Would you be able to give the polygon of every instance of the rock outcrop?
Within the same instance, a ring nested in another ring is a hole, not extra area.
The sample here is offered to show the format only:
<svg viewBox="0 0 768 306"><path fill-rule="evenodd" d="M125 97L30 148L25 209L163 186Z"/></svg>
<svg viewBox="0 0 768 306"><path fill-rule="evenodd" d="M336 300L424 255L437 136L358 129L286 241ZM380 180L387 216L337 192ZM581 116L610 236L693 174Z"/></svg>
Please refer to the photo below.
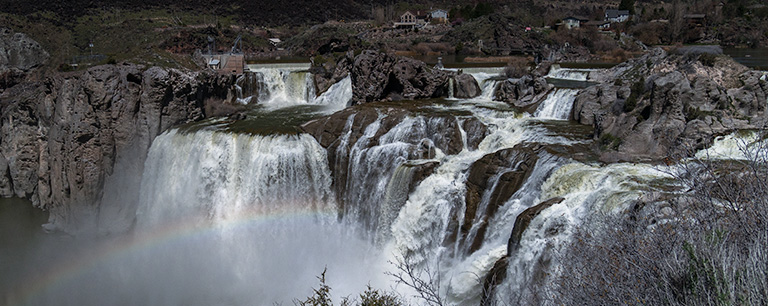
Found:
<svg viewBox="0 0 768 306"><path fill-rule="evenodd" d="M34 205L50 211L49 229L77 232L95 227L108 231L121 231L130 227L135 211L141 174L148 149L155 136L175 125L204 118L207 110L225 100L234 81L233 77L210 74L206 72L194 73L155 67L147 69L141 66L125 65L106 65L92 68L84 72L52 75L39 82L26 82L6 89L0 96L0 197L16 196L31 199Z"/></svg>
<svg viewBox="0 0 768 306"><path fill-rule="evenodd" d="M642 57L628 62L591 77L601 83L581 91L575 99L572 115L575 121L594 127L601 158L606 161L674 158L688 155L692 152L709 146L716 135L728 133L740 129L764 128L767 122L766 113L768 86L763 73L750 70L726 57L708 54L668 55L659 48Z"/></svg>
<svg viewBox="0 0 768 306"><path fill-rule="evenodd" d="M352 101L353 105L362 103L386 100L410 100L428 98L445 97L448 93L449 79L452 73L446 71L428 68L424 62L409 58L389 55L385 53L368 50L363 52L355 58L350 72L354 94Z"/></svg>
<svg viewBox="0 0 768 306"><path fill-rule="evenodd" d="M0 28L0 93L5 89L17 84L21 82L29 71L46 63L49 57L48 53L35 41L22 33L16 33L6 28Z"/></svg>
<svg viewBox="0 0 768 306"><path fill-rule="evenodd" d="M488 224L498 210L523 184L531 174L538 159L538 150L542 150L540 145L519 145L512 148L500 150L486 155L472 164L466 184L465 210L462 214L464 218L459 235L460 239L470 239L463 243L469 245L468 251L473 252L481 247ZM473 227L476 227L475 232L471 233Z"/></svg>
<svg viewBox="0 0 768 306"><path fill-rule="evenodd" d="M453 77L454 87L454 97L460 99L473 98L478 96L483 92L475 79L472 75L462 73Z"/></svg>
<svg viewBox="0 0 768 306"><path fill-rule="evenodd" d="M491 299L494 295L495 287L502 283L506 277L509 264L509 258L517 253L522 236L532 220L538 216L544 210L565 200L561 197L556 197L548 200L528 208L518 215L515 220L514 227L509 239L507 249L507 255L498 260L486 275L483 282L483 292L480 305L490 305Z"/></svg>
<svg viewBox="0 0 768 306"><path fill-rule="evenodd" d="M502 101L528 112L533 113L549 91L554 87L550 83L549 85L544 77L535 77L527 75L517 79L508 79L498 84L495 93L494 101Z"/></svg>

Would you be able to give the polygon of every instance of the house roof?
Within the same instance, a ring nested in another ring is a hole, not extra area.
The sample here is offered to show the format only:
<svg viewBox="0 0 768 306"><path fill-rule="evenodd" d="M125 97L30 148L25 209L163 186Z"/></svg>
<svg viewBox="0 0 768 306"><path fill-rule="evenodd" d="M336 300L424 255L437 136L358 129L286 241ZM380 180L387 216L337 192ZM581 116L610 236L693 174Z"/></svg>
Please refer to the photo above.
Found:
<svg viewBox="0 0 768 306"><path fill-rule="evenodd" d="M415 16L415 14L411 13L413 12L407 11L405 12L400 16L405 16L403 15L409 14Z"/></svg>
<svg viewBox="0 0 768 306"><path fill-rule="evenodd" d="M618 18L621 16L629 16L629 11L627 10L607 9L605 14L607 18Z"/></svg>
<svg viewBox="0 0 768 306"><path fill-rule="evenodd" d="M429 13L434 13L439 12L448 13L448 11L441 9L437 9L433 10Z"/></svg>
<svg viewBox="0 0 768 306"><path fill-rule="evenodd" d="M589 19L581 17L567 16L569 17L564 18L563 21L568 20L576 20L582 22L582 21L585 22L589 20Z"/></svg>

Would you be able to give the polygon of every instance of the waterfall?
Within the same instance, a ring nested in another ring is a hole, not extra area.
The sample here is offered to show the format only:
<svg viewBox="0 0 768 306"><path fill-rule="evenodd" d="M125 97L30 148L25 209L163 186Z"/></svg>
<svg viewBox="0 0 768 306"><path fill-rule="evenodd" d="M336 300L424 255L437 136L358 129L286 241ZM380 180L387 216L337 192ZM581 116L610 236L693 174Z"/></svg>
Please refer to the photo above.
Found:
<svg viewBox="0 0 768 306"><path fill-rule="evenodd" d="M338 119L345 125L326 151L313 137L303 133L279 134L269 125L258 135L220 130L214 125L169 131L155 138L145 164L133 233L82 254L85 268L52 285L28 304L94 305L130 304L135 305L242 305L286 303L311 295L318 283L315 277L326 268L334 299L362 292L367 284L379 289L391 288L392 280L383 273L395 271L388 262L404 257L419 269L428 268L439 275L440 292L447 304L476 305L482 300L483 279L499 261L506 258L508 265L494 294L497 303L515 305L529 300L531 286L544 284L556 277L558 264L551 254L569 242L573 232L589 214L614 212L656 186L664 186L671 176L653 166L641 164L592 164L573 160L584 140L559 133L545 124L567 126L570 122L543 122L539 119L567 119L578 89L558 88L551 91L532 117L490 101L500 69L487 71L464 69L475 77L484 92L478 99L422 106L413 104L398 109L396 103L366 105ZM346 107L352 96L351 78L346 77L317 98L306 65L260 65L250 67L253 74L237 79L241 95L254 94L250 101L276 108L300 104L320 104L336 110ZM508 242L518 216L527 209L558 196L564 200L545 209L531 221L513 254L508 254ZM587 80L589 72L554 68L549 76ZM727 136L715 144L714 151L732 155L737 144ZM498 195L505 185L519 182L507 195ZM398 294L411 294L399 285Z"/></svg>
<svg viewBox="0 0 768 306"><path fill-rule="evenodd" d="M347 75L347 77L334 84L325 92L316 98L313 104L326 105L334 109L342 109L348 106L349 102L353 96L351 77Z"/></svg>
<svg viewBox="0 0 768 306"><path fill-rule="evenodd" d="M335 110L344 109L352 98L352 89L350 76L332 85L326 92L316 97L313 77L309 70L309 64L260 64L247 66L250 71L239 77L236 83L236 90L238 94L238 102L248 104L254 101L259 104L272 108L280 108L290 106L311 104L328 106L329 109Z"/></svg>
<svg viewBox="0 0 768 306"><path fill-rule="evenodd" d="M553 64L547 76L549 78L579 81L587 81L591 72L595 71L595 69L581 69L563 68L558 64Z"/></svg>
<svg viewBox="0 0 768 306"><path fill-rule="evenodd" d="M292 69L296 67L282 68L259 68L255 67L250 69L259 85L259 91L256 97L257 103L275 108L301 104L309 104L314 100L315 92L311 73L307 71L297 70Z"/></svg>
<svg viewBox="0 0 768 306"><path fill-rule="evenodd" d="M237 218L243 213L270 214L282 212L326 212L335 210L335 201L330 189L330 174L326 164L324 151L309 135L291 136L255 136L204 131L188 134L172 131L157 137L149 153L141 186L141 204L137 216L137 222L141 227L165 223L197 216L203 216L218 222ZM163 203L162 207L152 203Z"/></svg>
<svg viewBox="0 0 768 306"><path fill-rule="evenodd" d="M569 163L557 168L540 187L540 191L534 203L561 196L566 200L544 210L531 222L521 238L520 246L516 254L511 254L507 274L495 297L499 303L519 304L529 300L531 292L527 292L533 285L545 289L547 282L557 276L559 262L555 262L551 254L568 243L575 229L585 217L591 214L610 212L617 208L626 208L627 203L632 203L646 193L651 185L663 186L662 181L671 179L671 175L650 165L634 164L614 164L602 167L577 163Z"/></svg>
<svg viewBox="0 0 768 306"><path fill-rule="evenodd" d="M565 120L569 119L571 111L573 107L573 103L579 91L578 89L560 88L554 88L541 103L533 115L538 118Z"/></svg>

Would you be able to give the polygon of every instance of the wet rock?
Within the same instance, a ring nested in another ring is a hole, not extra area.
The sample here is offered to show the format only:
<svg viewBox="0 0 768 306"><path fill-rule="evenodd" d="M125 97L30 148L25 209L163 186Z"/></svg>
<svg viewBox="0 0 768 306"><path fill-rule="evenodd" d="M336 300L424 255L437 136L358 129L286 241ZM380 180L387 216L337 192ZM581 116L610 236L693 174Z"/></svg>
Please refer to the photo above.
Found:
<svg viewBox="0 0 768 306"><path fill-rule="evenodd" d="M482 91L474 77L471 75L462 73L457 75L453 78L455 84L454 87L454 97L460 99L473 98L479 96L482 92Z"/></svg>
<svg viewBox="0 0 768 306"><path fill-rule="evenodd" d="M521 109L532 114L536 110L539 104L545 96L553 87L551 84L547 84L546 79L542 77L534 77L527 75L517 79L508 79L498 85L495 92L494 100L498 101L502 101Z"/></svg>
<svg viewBox="0 0 768 306"><path fill-rule="evenodd" d="M460 236L472 240L464 242L470 245L469 253L481 248L488 222L492 219L499 207L503 205L523 184L531 174L538 159L538 153L543 147L534 144L532 145L518 145L509 149L505 149L486 155L471 165L466 183L467 189L465 199L466 207L464 214L463 225L460 229ZM473 226L479 226L476 233L473 237L467 237Z"/></svg>
<svg viewBox="0 0 768 306"><path fill-rule="evenodd" d="M554 205L562 202L565 198L559 197L553 198L538 204L527 209L517 216L516 218L514 227L509 239L507 248L509 257L516 253L520 246L520 242L523 234L533 219L537 216L544 210Z"/></svg>
<svg viewBox="0 0 768 306"><path fill-rule="evenodd" d="M533 206L520 213L516 218L513 230L508 241L507 255L498 260L484 278L483 285L483 294L481 298L481 305L490 305L495 287L499 285L505 280L509 263L509 258L516 253L520 245L520 241L524 232L530 224L532 220L538 216L542 211L565 200L561 197L556 197Z"/></svg>

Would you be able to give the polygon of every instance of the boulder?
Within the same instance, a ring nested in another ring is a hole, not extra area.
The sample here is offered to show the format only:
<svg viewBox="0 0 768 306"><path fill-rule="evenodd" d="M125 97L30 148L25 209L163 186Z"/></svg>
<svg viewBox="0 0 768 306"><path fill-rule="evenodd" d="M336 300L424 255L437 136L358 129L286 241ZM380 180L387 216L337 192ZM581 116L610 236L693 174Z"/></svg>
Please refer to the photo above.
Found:
<svg viewBox="0 0 768 306"><path fill-rule="evenodd" d="M399 100L403 99L410 100L428 98L445 97L448 93L449 80L451 73L446 71L428 68L423 62L409 58L390 55L370 50L366 50L355 58L350 72L354 94L352 100L353 105L363 103L386 100Z"/></svg>
<svg viewBox="0 0 768 306"><path fill-rule="evenodd" d="M545 77L534 77L527 75L517 79L508 79L498 84L495 93L494 101L502 101L528 112L533 113L537 109L538 105L553 86L547 83Z"/></svg>
<svg viewBox="0 0 768 306"><path fill-rule="evenodd" d="M461 73L453 77L454 84L454 97L462 99L473 98L478 96L483 92L475 79L472 75L468 74Z"/></svg>
<svg viewBox="0 0 768 306"><path fill-rule="evenodd" d="M0 72L13 69L25 72L42 65L48 60L49 56L47 52L35 41L22 33L16 33L6 28L0 28Z"/></svg>

